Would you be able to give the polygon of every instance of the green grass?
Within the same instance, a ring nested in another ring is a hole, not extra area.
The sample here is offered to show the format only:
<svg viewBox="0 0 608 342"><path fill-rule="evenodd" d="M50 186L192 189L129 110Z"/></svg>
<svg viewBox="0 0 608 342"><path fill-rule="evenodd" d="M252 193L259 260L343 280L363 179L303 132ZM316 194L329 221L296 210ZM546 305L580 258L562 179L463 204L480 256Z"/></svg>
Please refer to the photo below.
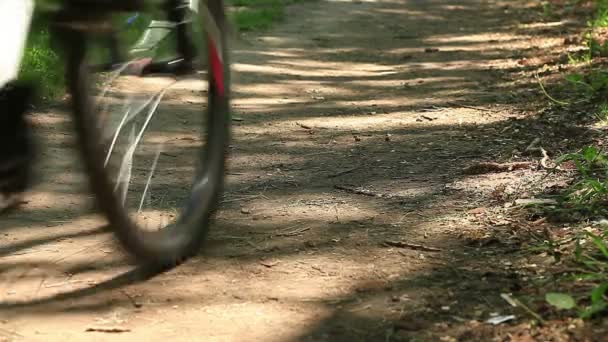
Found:
<svg viewBox="0 0 608 342"><path fill-rule="evenodd" d="M233 0L229 2L233 9L230 15L232 21L237 30L242 31L247 31L262 30L270 28L276 21L283 19L285 11L285 6L290 2L283 0Z"/></svg>
<svg viewBox="0 0 608 342"><path fill-rule="evenodd" d="M587 225L584 229L572 231L571 235L559 240L554 240L550 237L545 238L537 249L555 257L555 261L571 267L575 272L564 278L560 278L558 285L566 291L559 293L546 293L546 301L559 311L567 311L583 319L591 319L602 315L608 312L608 228L603 224L597 228L593 228ZM572 217L576 212L579 219L591 220L608 217L608 154L594 146L588 146L578 152L567 154L558 159L557 163L573 162L578 173L578 180L574 183L562 194L557 207L547 211L558 211ZM608 105L604 103L598 107L598 116L604 117L608 116Z"/></svg>
<svg viewBox="0 0 608 342"><path fill-rule="evenodd" d="M553 317L577 316L583 319L593 319L600 320L608 315L608 225L605 221L608 217L608 151L599 146L587 146L576 152L563 155L556 160L557 165L565 172L576 169L570 184L557 195L551 195L557 201L549 205L530 207L531 213L562 223L568 227L568 231L560 235L552 233L553 227L545 230L543 234L530 234L538 244L529 251L537 251L554 258L554 270L546 272L551 276L543 275L543 288L547 287L546 291L559 290L560 292L545 292L543 308L548 304L555 310ZM593 116L599 125L605 128L608 124L608 72L600 57L608 57L608 43L605 39L605 29L599 29L608 26L608 0L593 0L595 7L592 17L588 18L587 29L583 32L582 41L587 49L569 57L569 62L577 72L564 75L563 93L568 95L567 101L557 100L548 94L539 79L540 88L551 101L559 105L557 112L591 111L588 115ZM561 7L554 11L550 2L543 2L543 16L548 17L562 13ZM571 6L578 6L578 0L571 0ZM562 6L563 2L554 1L555 6ZM588 122L593 118L584 118Z"/></svg>
<svg viewBox="0 0 608 342"><path fill-rule="evenodd" d="M597 109L595 113L595 116L598 120L599 125L604 127L608 127L608 104L607 102L603 102L599 104Z"/></svg>
<svg viewBox="0 0 608 342"><path fill-rule="evenodd" d="M600 318L608 312L608 228L600 227L593 232L589 230L577 233L574 239L574 246L565 250L562 245L561 249L570 253L567 264L574 266L575 272L564 279L566 292L558 293L546 293L545 300L557 310L567 310L583 319Z"/></svg>
<svg viewBox="0 0 608 342"><path fill-rule="evenodd" d="M50 35L47 29L34 27L30 34L24 53L20 70L19 78L35 82L38 86L39 95L44 99L50 99L55 98L64 93L64 66L59 55L51 48L51 44Z"/></svg>

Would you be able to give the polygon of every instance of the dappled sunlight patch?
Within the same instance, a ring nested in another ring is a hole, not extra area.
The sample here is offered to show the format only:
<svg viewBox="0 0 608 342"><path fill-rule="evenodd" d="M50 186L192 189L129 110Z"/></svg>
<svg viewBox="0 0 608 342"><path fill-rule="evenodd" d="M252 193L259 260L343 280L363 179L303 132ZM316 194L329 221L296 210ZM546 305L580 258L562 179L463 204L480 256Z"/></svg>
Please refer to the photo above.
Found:
<svg viewBox="0 0 608 342"><path fill-rule="evenodd" d="M535 173L531 166L529 170L495 173L490 173L479 175L462 177L453 181L446 186L450 189L461 191L479 196L490 197L494 197L498 200L509 198L515 200L520 196L524 197L533 196L534 190L529 190L536 188L540 189L545 187L549 188L554 184L559 184L564 181L561 179L550 179L541 174ZM527 189L528 193L520 193L522 189Z"/></svg>
<svg viewBox="0 0 608 342"><path fill-rule="evenodd" d="M287 75L305 77L344 77L348 76L353 77L374 77L390 75L396 72L394 69L381 65L365 63L350 63L346 62L340 63L323 63L311 61L300 61L296 64L291 62L281 67L274 65L259 65L240 63L236 63L232 66L236 72L247 73L245 72L272 75ZM295 65L300 68L294 68Z"/></svg>
<svg viewBox="0 0 608 342"><path fill-rule="evenodd" d="M240 59L247 59L246 56L248 57L261 58L270 56L272 57L293 58L305 56L310 54L310 51L306 49L297 47L291 47L291 44L285 44L287 46L279 48L275 48L268 50L242 49L236 49L232 50L232 54L242 58L237 58L233 64Z"/></svg>
<svg viewBox="0 0 608 342"><path fill-rule="evenodd" d="M466 35L460 34L435 35L425 38L425 42L432 43L462 43L468 45L461 45L461 47L471 46L466 43L479 43L485 45L472 45L478 47L483 46L487 48L489 42L492 42L490 47L495 47L507 42L511 42L515 41L524 44L528 43L531 36L518 34L498 32L486 32L482 33L467 33ZM450 44L451 47L457 46L454 44Z"/></svg>
<svg viewBox="0 0 608 342"><path fill-rule="evenodd" d="M262 42L267 43L277 45L288 45L293 44L294 40L295 39L287 37L271 36L259 36L255 38L259 41L264 41ZM240 51L236 50L235 52L237 53Z"/></svg>
<svg viewBox="0 0 608 342"><path fill-rule="evenodd" d="M432 14L427 11L418 11L405 8L401 7L402 8L375 8L371 10L371 12L394 15L405 15L418 18L416 19L432 20L436 20L438 21L445 20L445 17L440 15Z"/></svg>
<svg viewBox="0 0 608 342"><path fill-rule="evenodd" d="M319 98L325 94L345 96L353 95L354 91L345 87L333 86L317 82L303 81L298 82L281 81L274 83L262 83L236 86L234 92L237 94L242 94L240 99L238 95L234 102L235 104L240 105L250 103L250 99L259 100L273 96L281 96L281 101L289 103L301 103L301 100L295 99L306 96L309 100ZM249 98L243 100L244 95ZM290 97L285 98L286 94ZM300 96L293 96L297 94Z"/></svg>
<svg viewBox="0 0 608 342"><path fill-rule="evenodd" d="M314 328L316 323L330 317L332 310L324 305L310 303L306 305L299 303L280 303L276 300L267 298L274 298L272 294L266 293L263 299L241 300L233 299L231 303L210 303L191 305L186 304L178 316L184 328L180 329L180 336L205 336L205 340L240 340L244 338L251 341L255 340L273 342L297 340L302 335ZM161 322L157 324L159 328L174 332L175 327L174 322ZM233 294L238 298L246 294L246 292ZM202 327L200 321L206 322ZM229 321L232 324L224 324Z"/></svg>
<svg viewBox="0 0 608 342"><path fill-rule="evenodd" d="M277 94L277 96L273 98L244 98L238 99L233 102L238 110L246 109L247 113L267 113L278 110L286 107L281 107L281 105L292 104L300 104L313 103L314 99L306 98L282 98L280 94Z"/></svg>
<svg viewBox="0 0 608 342"><path fill-rule="evenodd" d="M324 116L317 118L300 119L296 122L318 129L330 129L334 132L351 133L355 130L365 132L398 130L406 127L410 129L432 126L442 126L458 128L468 125L491 124L508 120L500 115L489 115L482 110L471 108L459 107L455 102L443 108L445 101L426 101L421 109L427 108L427 110L416 111L412 110L394 110L365 115L358 111L352 115L344 114L332 116ZM274 119L273 125L294 126L295 122L290 119L286 120ZM383 108L379 102L368 102L367 106L377 104L379 110ZM355 105L363 105L359 103Z"/></svg>
<svg viewBox="0 0 608 342"><path fill-rule="evenodd" d="M405 180L393 180L389 181L385 180L377 180L369 182L366 186L371 189L375 189L388 197L395 197L404 200L413 200L434 194L437 192L436 186L427 182L414 182L406 179L409 174L402 174L401 176ZM397 163L406 162L408 158L404 158L402 162L396 161L385 161L379 160L378 163L383 163L385 167L390 167L392 163L397 164Z"/></svg>
<svg viewBox="0 0 608 342"><path fill-rule="evenodd" d="M269 216L274 218L272 222L279 225L282 231L289 227L296 228L308 227L313 231L322 232L332 227L327 224L346 224L350 222L364 220L376 216L376 211L372 204L350 201L347 193L322 193L318 194L296 193L286 195L269 194L267 198L261 197L250 200L248 204L255 216ZM259 180L262 185L265 180L270 180L273 176L266 175ZM326 173L328 170L318 170Z"/></svg>
<svg viewBox="0 0 608 342"><path fill-rule="evenodd" d="M549 28L562 27L572 23L571 21L565 20L560 20L562 21L557 21L549 22L551 21L544 22L522 23L517 24L517 28L523 29L544 28Z"/></svg>
<svg viewBox="0 0 608 342"><path fill-rule="evenodd" d="M343 133L351 132L354 130L358 130L371 131L380 128L387 129L403 127L403 125L410 121L411 113L403 112L396 115L394 113L390 115L356 116L357 120L353 120L354 116L344 115L337 117L326 117L315 119L306 119L301 121L301 123L317 128L332 129L333 133L341 131Z"/></svg>
<svg viewBox="0 0 608 342"><path fill-rule="evenodd" d="M413 96L409 97L405 94L403 96L397 97L397 96L372 99L358 100L340 100L334 101L335 105L347 108L354 106L365 107L376 107L383 108L387 110L391 108L403 108L407 106L431 106L435 104L438 105L445 103L446 99L437 97L429 98L418 98ZM438 91L433 94L437 95Z"/></svg>
<svg viewBox="0 0 608 342"><path fill-rule="evenodd" d="M434 77L412 78L407 78L391 80L354 80L347 83L350 85L355 85L379 88L390 88L394 89L397 87L402 87L406 85L410 85L416 88L416 84L423 83L437 83L437 84L447 88L452 87L461 89L474 82L473 80L468 79L464 77ZM434 63L419 63L415 65L419 66L423 69L431 69L438 66ZM445 65L441 65L447 70L451 68L448 67L446 69Z"/></svg>
<svg viewBox="0 0 608 342"><path fill-rule="evenodd" d="M168 153L174 153L179 152L183 155L183 150L180 148L197 148L202 143L202 138L198 132L193 132L189 125L193 124L185 121L182 129L163 130L159 128L155 131L147 131L146 137L144 143L140 144L138 149L149 149L161 144L165 147L163 152ZM171 149L180 149L178 150L171 151Z"/></svg>
<svg viewBox="0 0 608 342"><path fill-rule="evenodd" d="M275 49L271 51L251 51L247 50L241 51L238 50L233 53L253 54L259 56L287 58L298 58L302 56L306 52L300 49Z"/></svg>

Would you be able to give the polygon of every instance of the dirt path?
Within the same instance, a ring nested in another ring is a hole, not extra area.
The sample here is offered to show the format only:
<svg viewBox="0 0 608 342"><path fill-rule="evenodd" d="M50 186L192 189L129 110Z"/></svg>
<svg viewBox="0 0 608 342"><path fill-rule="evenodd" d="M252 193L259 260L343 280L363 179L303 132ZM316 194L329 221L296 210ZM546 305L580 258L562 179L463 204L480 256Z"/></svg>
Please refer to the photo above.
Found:
<svg viewBox="0 0 608 342"><path fill-rule="evenodd" d="M478 219L496 189L537 176L526 170L486 176L468 176L461 171L479 160L507 159L524 142L496 138L521 113L511 103L517 88L507 77L516 72L516 54L535 44L534 38L517 30L518 13L510 2L471 0L442 1L402 0L322 1L291 6L287 21L266 34L245 36L234 51L235 87L235 130L227 192L207 249L203 255L166 274L142 282L118 254L100 220L89 208L90 199L74 159L54 157L72 150L66 115L53 110L35 116L48 147L43 163L45 182L33 191L30 204L2 221L1 271L0 340L54 341L65 340L280 341L303 340L353 341L426 340L488 340L505 332L482 322L493 314L507 315L514 311L499 294L523 288L525 281L510 268L516 258L511 245L489 241L493 228L506 226L500 212L489 221ZM89 327L124 328L124 332L86 332Z"/></svg>

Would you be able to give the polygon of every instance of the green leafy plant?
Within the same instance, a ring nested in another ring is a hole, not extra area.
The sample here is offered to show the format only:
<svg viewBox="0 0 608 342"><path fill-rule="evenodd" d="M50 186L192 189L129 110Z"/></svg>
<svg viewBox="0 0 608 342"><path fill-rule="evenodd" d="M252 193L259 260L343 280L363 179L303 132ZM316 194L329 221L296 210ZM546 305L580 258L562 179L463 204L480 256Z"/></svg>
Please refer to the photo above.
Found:
<svg viewBox="0 0 608 342"><path fill-rule="evenodd" d="M608 40L606 40L602 42L600 42L596 39L592 37L589 37L585 42L588 48L589 53L593 59L593 57L607 57L608 55Z"/></svg>
<svg viewBox="0 0 608 342"><path fill-rule="evenodd" d="M608 1L606 0L595 0L596 13L594 18L590 24L591 26L598 27L608 27Z"/></svg>
<svg viewBox="0 0 608 342"><path fill-rule="evenodd" d="M249 31L268 28L275 22L283 18L285 6L288 1L282 0L232 0L231 5L235 8L232 14L233 22L240 31Z"/></svg>
<svg viewBox="0 0 608 342"><path fill-rule="evenodd" d="M588 50L580 54L577 55L573 54L568 54L568 63L571 65L583 64L587 64L591 62L593 58L589 50Z"/></svg>
<svg viewBox="0 0 608 342"><path fill-rule="evenodd" d="M554 13L553 7L551 3L552 2L545 1L541 3L541 4L543 12L543 16L546 18L548 18L553 17Z"/></svg>
<svg viewBox="0 0 608 342"><path fill-rule="evenodd" d="M580 152L567 154L557 159L557 163L562 164L566 162L573 162L576 168L579 173L580 179L568 188L563 196L562 203L566 207L589 216L601 215L608 214L606 204L608 204L608 157L604 152L593 146L589 146L582 149Z"/></svg>
<svg viewBox="0 0 608 342"><path fill-rule="evenodd" d="M590 281L595 281L597 284L590 293L589 298L589 304L580 310L580 317L586 319L602 312L608 311L608 230L605 230L601 235L597 235L590 232L585 232L583 236L577 241L577 246L575 254L575 259L579 264L583 265L586 271L584 274L579 275L579 279L584 279ZM582 244L586 239L592 243L593 248L589 249L582 248Z"/></svg>
<svg viewBox="0 0 608 342"><path fill-rule="evenodd" d="M601 93L608 91L608 72L600 71L595 71L586 75L579 73L571 74L564 77L571 85L577 89L587 97L592 97Z"/></svg>
<svg viewBox="0 0 608 342"><path fill-rule="evenodd" d="M587 49L581 53L577 54L568 55L568 60L570 64L590 63L594 57L608 57L608 41L599 42L594 36L594 32L596 32L597 28L608 27L608 0L596 0L596 13L593 19L587 23L588 29L583 34L583 41Z"/></svg>
<svg viewBox="0 0 608 342"><path fill-rule="evenodd" d="M598 107L598 108L594 115L602 125L607 126L608 126L608 103L606 102L602 102Z"/></svg>
<svg viewBox="0 0 608 342"><path fill-rule="evenodd" d="M552 305L558 309L562 309L566 310L574 308L576 306L576 302L573 297L568 294L560 293L547 293L545 296L545 300Z"/></svg>
<svg viewBox="0 0 608 342"><path fill-rule="evenodd" d="M54 98L60 96L64 91L64 69L62 61L55 51L51 47L51 39L48 30L44 29L39 29L31 32L27 47L25 49L21 65L19 78L28 79L36 82L39 86L40 95L44 98Z"/></svg>
<svg viewBox="0 0 608 342"><path fill-rule="evenodd" d="M545 296L545 301L559 310L567 310L576 308L580 318L585 319L589 319L597 315L608 312L608 230L604 230L603 234L599 235L586 231L579 234L576 240L576 247L574 253L574 261L583 267L582 272L573 278L579 281L584 280L588 282L592 282L596 284L588 294L581 297L578 303L571 294L563 293L547 293ZM590 241L590 247L585 248L582 246Z"/></svg>

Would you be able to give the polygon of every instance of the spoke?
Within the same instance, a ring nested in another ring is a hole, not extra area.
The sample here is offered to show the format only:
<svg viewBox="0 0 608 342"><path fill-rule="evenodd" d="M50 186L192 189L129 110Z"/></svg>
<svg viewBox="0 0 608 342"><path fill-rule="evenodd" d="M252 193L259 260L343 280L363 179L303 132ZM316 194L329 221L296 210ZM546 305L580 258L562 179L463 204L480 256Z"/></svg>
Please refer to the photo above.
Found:
<svg viewBox="0 0 608 342"><path fill-rule="evenodd" d="M155 112L162 98L166 92L170 87L176 83L175 81L168 85L146 101L142 104L131 114L130 107L126 110L115 132L113 137L112 142L108 151L104 163L104 168L107 164L113 151L116 141L124 125L132 120L144 110L156 97L156 100L152 108L148 113L148 116L144 125L141 131L137 140L136 144L138 143L150 120L152 116Z"/></svg>
<svg viewBox="0 0 608 342"><path fill-rule="evenodd" d="M142 194L138 210L138 213L140 213L142 209L147 192L151 181L153 176L156 169L158 160L163 147L164 147L164 143L160 143L158 147L149 175L145 186L143 194Z"/></svg>
<svg viewBox="0 0 608 342"><path fill-rule="evenodd" d="M169 87L168 85L157 97L157 98L149 112L145 122L139 131L137 137L133 138L135 130L134 124L129 138L129 146L122 160L118 178L122 182L126 184L122 190L123 192L123 204L125 203L126 197L126 192L128 191L131 175L131 171L133 155L142 137L158 107L159 103ZM117 185L121 183L117 183Z"/></svg>
<svg viewBox="0 0 608 342"><path fill-rule="evenodd" d="M127 154L123 159L119 172L117 176L117 180L116 185L114 190L115 192L122 183L122 203L124 207L126 200L127 194L130 182L132 173L132 154ZM129 143L135 139L135 125L133 125L129 135Z"/></svg>
<svg viewBox="0 0 608 342"><path fill-rule="evenodd" d="M127 117L129 113L128 109L123 116L116 130L111 143L104 162L104 167L107 167L107 163L108 163L114 148L117 139L119 134L122 129L123 126L126 121Z"/></svg>

